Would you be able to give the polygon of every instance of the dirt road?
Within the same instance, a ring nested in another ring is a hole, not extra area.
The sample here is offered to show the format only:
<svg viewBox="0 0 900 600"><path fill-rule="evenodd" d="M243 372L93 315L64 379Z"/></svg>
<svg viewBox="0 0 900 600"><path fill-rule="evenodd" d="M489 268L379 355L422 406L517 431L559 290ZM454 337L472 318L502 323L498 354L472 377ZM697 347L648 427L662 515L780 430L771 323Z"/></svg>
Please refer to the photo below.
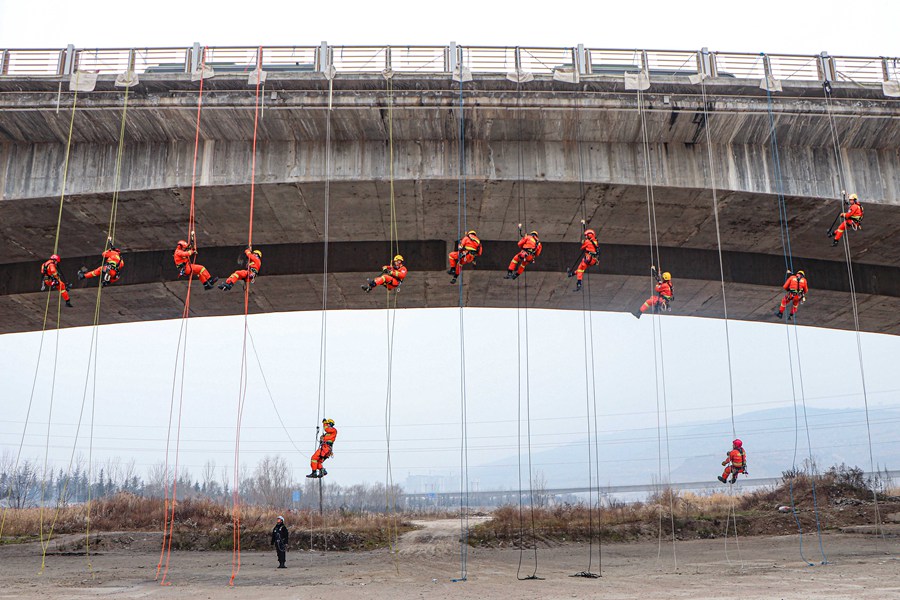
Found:
<svg viewBox="0 0 900 600"><path fill-rule="evenodd" d="M276 570L275 553L243 552L241 569L233 589L227 588L231 569L231 552L174 552L169 573L173 586L161 586L154 580L159 552L160 535L136 533L102 534L89 570L85 556L64 553L74 540L67 539L48 556L46 569L40 576L40 545L30 544L0 547L0 598L32 599L137 598L181 599L248 598L255 600L305 598L392 600L399 598L522 599L637 598L832 599L900 599L900 541L896 537L877 544L871 535L827 534L822 539L830 565L807 566L800 558L797 535L769 538L741 538L739 550L731 539L726 550L723 539L680 542L675 545L675 558L671 543L663 543L659 559L657 542L608 545L603 548L602 579L573 578L569 575L587 569L587 546L574 544L538 549L538 574L543 580L517 581L518 550L468 549L468 581L452 582L460 575L461 563L456 536L458 521L433 521L402 539L394 556L387 551L345 553L289 552L287 570ZM822 559L815 536L804 536L804 552L811 562L820 563ZM533 552L524 553L522 576L533 572ZM592 571L600 570L595 556Z"/></svg>

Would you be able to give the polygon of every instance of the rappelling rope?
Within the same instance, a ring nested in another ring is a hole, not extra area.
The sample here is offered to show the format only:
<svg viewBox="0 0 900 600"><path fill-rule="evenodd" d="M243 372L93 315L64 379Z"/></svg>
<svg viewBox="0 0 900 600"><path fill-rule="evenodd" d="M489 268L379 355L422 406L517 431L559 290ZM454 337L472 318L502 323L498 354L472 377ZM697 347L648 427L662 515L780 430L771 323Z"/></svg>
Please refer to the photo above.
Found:
<svg viewBox="0 0 900 600"><path fill-rule="evenodd" d="M793 261L788 218L783 185L783 176L780 159L771 91L767 89L767 104L772 142L771 149L779 211L780 233L786 271L793 272ZM791 379L791 386L794 415L794 444L791 476L788 480L791 511L798 529L799 550L800 558L810 566L814 565L805 556L803 548L803 531L796 504L794 493L794 481L797 471L797 456L799 444L799 417L797 409L797 398L790 333L787 328L785 329ZM797 327L797 318L795 314L794 325L798 371L805 427L807 440L810 477L818 542L823 564L827 563L827 558L824 550L817 499L816 480L816 467L812 455L811 439L807 417L805 393L802 377L802 367Z"/></svg>
<svg viewBox="0 0 900 600"><path fill-rule="evenodd" d="M49 408L42 483L40 515L40 539L43 546L43 518L45 491L45 485L49 453L50 428L52 421L52 411L56 377L56 369L58 354L60 321L62 298L58 291L57 298L56 337L51 385L50 404ZM38 354L22 435L20 440L12 473L17 473L32 408L39 373L50 303L50 297L53 292L52 287L48 291L42 323ZM62 175L61 189L54 244L53 254L58 254L59 241L67 178L70 153L72 142L75 114L77 103L77 88L73 95L73 100L69 123ZM11 497L13 486L9 486L4 509L0 521L0 540L4 528Z"/></svg>
<svg viewBox="0 0 900 600"><path fill-rule="evenodd" d="M654 358L654 379L656 396L657 414L658 472L662 478L662 439L664 430L667 468L667 485L671 485L671 470L667 415L666 391L661 323L659 321L658 311L654 309L652 316ZM659 247L649 137L646 120L643 94L642 90L637 89L637 102L641 128L646 194L651 261L662 271ZM674 567L677 571L677 558L674 509L674 491L670 488L668 493L671 525L673 559ZM662 510L660 507L659 520L658 553L657 562L661 562L662 544ZM651 275L650 282L651 294L655 293L655 278ZM662 410L660 410L660 400L662 400ZM660 397L660 386L663 390ZM661 413L663 418L661 423Z"/></svg>
<svg viewBox="0 0 900 600"><path fill-rule="evenodd" d="M461 428L460 469L460 576L452 581L466 581L468 575L467 568L469 528L469 502L467 422L465 363L464 295L465 273L463 269L459 280L458 303L460 362L460 406ZM458 99L458 200L457 239L462 239L463 233L468 229L467 222L465 146L464 90L463 77L460 77Z"/></svg>
<svg viewBox="0 0 900 600"><path fill-rule="evenodd" d="M92 500L91 482L93 474L92 454L93 448L93 431L95 418L97 363L99 348L99 327L103 281L102 274L98 281L86 375L81 406L73 444L62 490L57 501L54 515L46 542L42 541L42 573L46 563L46 555L67 491L83 419L84 409L87 402L88 385L92 380L91 391L91 421L89 431L88 468L88 478L87 499L85 505L85 553L88 569L93 576L90 550L90 519ZM124 149L125 128L130 87L126 87L124 97L117 152L112 200L107 231L108 237L105 250L114 246L122 157Z"/></svg>
<svg viewBox="0 0 900 600"><path fill-rule="evenodd" d="M167 431L166 451L164 473L165 478L164 495L164 520L162 545L156 575L158 580L162 568L161 585L168 585L167 576L171 553L171 544L174 531L175 508L177 503L177 477L180 449L180 439L188 334L188 323L193 275L193 267L188 274L187 289L184 302L175 356ZM195 136L192 160L191 188L187 239L190 247L197 251L195 231L195 206L198 156L204 81L204 77L200 77L195 124ZM175 400L176 382L178 378L179 356L180 354L181 378L178 387L179 391L176 432L176 445L171 488L171 507L169 500L169 459L173 417L175 410ZM201 56L200 71L204 70L207 50L205 47ZM196 258L196 252L190 259L191 268Z"/></svg>
<svg viewBox="0 0 900 600"><path fill-rule="evenodd" d="M386 511L390 517L389 534L389 545L396 573L399 574L399 563L397 551L397 544L399 540L399 526L398 522L396 492L393 479L390 448L391 436L394 333L399 288L392 294L385 285L387 329L387 378L385 404L386 475L385 496ZM395 202L394 172L393 121L393 78L386 75L388 110L388 153L389 175L389 246L388 265L393 266L393 255L400 255Z"/></svg>
<svg viewBox="0 0 900 600"><path fill-rule="evenodd" d="M530 382L528 308L528 272L527 267L522 276L523 282L516 287L517 309L517 346L518 428L519 486L519 555L517 571L517 580L532 580L543 579L536 575L539 564L538 560L532 454L531 418L530 411ZM523 364L525 385L524 395L526 414L526 435L528 462L529 504L531 537L534 559L534 567L531 574L524 577L521 576L525 546L524 541L524 524L522 494L521 459L521 428ZM516 188L519 223L528 226L527 202L524 191L524 158L522 144L523 133L520 103L522 96L517 82L517 107L516 116L518 129L517 154L517 166L518 178ZM522 358L522 328L520 317L524 323L524 362Z"/></svg>
<svg viewBox="0 0 900 600"><path fill-rule="evenodd" d="M247 343L249 331L249 296L251 284L251 274L247 264L248 271L244 289L244 314L242 355L240 372L239 395L237 410L234 462L234 477L232 495L233 504L232 509L233 543L232 570L228 586L232 586L241 566L241 528L240 463L240 444L242 417L246 399L246 392L248 384L247 361ZM262 47L257 49L257 74L255 92L254 122L252 148L249 216L248 235L248 248L252 248L255 193L255 177L259 119L261 97L260 93L261 83Z"/></svg>
<svg viewBox="0 0 900 600"><path fill-rule="evenodd" d="M600 527L599 451L597 445L596 380L594 357L593 331L590 289L590 277L586 270L586 293L582 293L582 311L585 367L585 391L588 461L588 513L589 529L588 564L586 570L576 573L572 577L596 578L602 575L602 539ZM583 152L579 134L580 128L580 114L577 105L574 109L574 140L577 152L580 202L581 206L583 230L587 227L588 219L586 204L586 197ZM597 484L597 530L598 552L598 574L592 573L594 530L594 486L594 480ZM591 414L592 404L594 413L593 431L592 433ZM597 478L593 478L593 468L597 469Z"/></svg>
<svg viewBox="0 0 900 600"><path fill-rule="evenodd" d="M314 441L314 453L320 446L319 437L320 433L321 421L324 417L326 406L327 360L327 333L329 238L330 194L332 159L332 123L333 101L333 78L329 78L328 104L326 110L325 155L325 175L323 199L324 209L323 222L323 261L322 284L322 305L320 327L320 345L318 379L316 427ZM322 524L323 550L327 552L328 537L327 526L323 509L324 485L323 478L319 478L318 483ZM310 534L310 549L314 548L314 532L311 527Z"/></svg>
<svg viewBox="0 0 900 600"><path fill-rule="evenodd" d="M713 157L709 116L709 109L705 83L705 79L701 79L701 89L703 112L703 128L705 133L708 165L712 195L713 213L716 232L718 263L719 261L723 312L723 318L726 343L726 353L728 369L730 412L733 439L737 437L735 420L733 370L732 366L729 324L726 293L725 289L724 266L718 206L716 169ZM735 500L733 487L728 489L731 499L731 514L734 524L735 539L738 540L738 528L736 518ZM727 552L727 533L728 523L726 519L726 533L725 537L726 559L730 561ZM744 566L738 541L737 545L742 570Z"/></svg>
<svg viewBox="0 0 900 600"><path fill-rule="evenodd" d="M868 447L870 462L870 472L876 473L869 412L863 353L861 339L858 302L849 239L849 235L843 235L844 242L843 246L847 268L854 322L857 349L863 395ZM842 191L840 202L841 212L844 212L844 202L843 191L846 190L845 167L840 148L840 137L837 129L832 107L831 84L826 81L823 85L823 89L832 140L840 187ZM873 475L871 482L875 513L875 523L878 534L875 538L876 552L878 547L878 536L885 540L885 534L880 512L876 482Z"/></svg>

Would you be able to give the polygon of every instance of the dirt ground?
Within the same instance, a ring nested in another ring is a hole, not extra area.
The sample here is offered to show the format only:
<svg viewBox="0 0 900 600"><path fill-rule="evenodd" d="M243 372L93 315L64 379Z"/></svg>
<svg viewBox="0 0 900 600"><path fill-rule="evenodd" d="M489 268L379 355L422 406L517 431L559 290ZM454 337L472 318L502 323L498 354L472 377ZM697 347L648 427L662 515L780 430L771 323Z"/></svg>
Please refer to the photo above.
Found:
<svg viewBox="0 0 900 600"><path fill-rule="evenodd" d="M43 575L39 573L41 561L39 543L0 547L0 598L32 599L137 598L181 599L250 598L254 600L303 598L337 600L349 599L444 598L477 599L666 598L805 599L809 598L900 599L900 539L895 535L884 541L867 534L833 533L823 535L823 545L830 564L820 565L822 559L815 536L804 535L803 552L817 566L807 566L800 556L798 536L740 538L738 546L722 539L677 542L674 556L671 542L649 542L604 545L602 556L602 579L573 578L569 576L587 568L588 547L578 543L538 549L538 580L517 581L519 550L468 549L468 581L453 582L460 574L458 520L416 522L422 529L403 535L394 555L387 550L367 552L289 552L287 569L278 570L274 552L244 552L235 588L228 588L231 565L231 552L173 552L170 565L171 586L161 586L155 580L161 535L146 533L101 533L89 566L85 555L70 551L79 544L79 535L59 539L52 544ZM534 551L526 551L521 576L530 575L534 568ZM592 571L600 571L595 554Z"/></svg>

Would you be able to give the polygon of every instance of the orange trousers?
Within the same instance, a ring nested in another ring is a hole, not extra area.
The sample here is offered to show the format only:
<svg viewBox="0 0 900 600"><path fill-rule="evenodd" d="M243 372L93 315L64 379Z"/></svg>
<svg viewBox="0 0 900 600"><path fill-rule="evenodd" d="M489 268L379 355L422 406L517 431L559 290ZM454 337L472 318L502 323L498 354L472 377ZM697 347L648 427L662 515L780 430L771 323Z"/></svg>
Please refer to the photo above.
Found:
<svg viewBox="0 0 900 600"><path fill-rule="evenodd" d="M58 289L64 301L69 301L70 297L65 283L61 279L49 277L44 277L43 283L49 290Z"/></svg>
<svg viewBox="0 0 900 600"><path fill-rule="evenodd" d="M332 447L327 444L323 443L311 457L311 469L316 470L321 469L325 460L333 455Z"/></svg>
<svg viewBox="0 0 900 600"><path fill-rule="evenodd" d="M97 268L92 271L84 273L84 278L92 278L97 277L104 273L104 269L107 272L109 277L108 282L111 283L118 281L118 272L114 265L106 265Z"/></svg>
<svg viewBox="0 0 900 600"><path fill-rule="evenodd" d="M737 476L737 474L742 473L744 467L736 467L732 465L729 465L725 467L722 477L724 479L728 479L729 475L733 473L735 474L735 479Z"/></svg>
<svg viewBox="0 0 900 600"><path fill-rule="evenodd" d="M664 310L667 306L667 301L659 295L654 295L647 300L640 308L640 312L642 313L646 312L649 308L654 307L661 305L658 310Z"/></svg>
<svg viewBox="0 0 900 600"><path fill-rule="evenodd" d="M517 253L512 259L508 267L508 271L516 271L518 275L523 274L525 268L535 260L535 255L522 250Z"/></svg>
<svg viewBox="0 0 900 600"><path fill-rule="evenodd" d="M575 272L578 281L583 281L584 272L590 267L599 263L597 258L591 255L585 254L582 259Z"/></svg>
<svg viewBox="0 0 900 600"><path fill-rule="evenodd" d="M461 252L456 251L449 253L449 257L450 267L455 270L456 275L459 276L463 265L474 262L476 256L466 251Z"/></svg>
<svg viewBox="0 0 900 600"><path fill-rule="evenodd" d="M388 290L392 290L400 285L400 281L392 276L387 274L385 274L374 279L375 286L384 285Z"/></svg>
<svg viewBox="0 0 900 600"><path fill-rule="evenodd" d="M187 263L183 263L180 267L179 277L187 277L191 275L198 277L201 283L205 283L209 280L211 276L204 266L196 264Z"/></svg>
<svg viewBox="0 0 900 600"><path fill-rule="evenodd" d="M797 311L802 297L798 294L794 294L788 293L783 298L780 305L779 312L783 313L788 303L792 303L792 307L789 315L794 315Z"/></svg>
<svg viewBox="0 0 900 600"><path fill-rule="evenodd" d="M844 234L848 226L854 229L859 228L855 220L851 218L845 218L838 227L835 232L834 239L835 241L839 241Z"/></svg>
<svg viewBox="0 0 900 600"><path fill-rule="evenodd" d="M226 279L226 283L233 284L240 280L249 280L251 283L255 278L255 274L247 269L242 269L234 272Z"/></svg>

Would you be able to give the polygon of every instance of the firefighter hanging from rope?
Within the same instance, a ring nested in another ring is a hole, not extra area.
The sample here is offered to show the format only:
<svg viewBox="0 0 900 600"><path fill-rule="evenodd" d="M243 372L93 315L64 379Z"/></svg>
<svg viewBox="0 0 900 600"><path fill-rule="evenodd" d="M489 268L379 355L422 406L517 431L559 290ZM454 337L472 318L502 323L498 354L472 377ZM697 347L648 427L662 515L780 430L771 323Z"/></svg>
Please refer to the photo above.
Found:
<svg viewBox="0 0 900 600"><path fill-rule="evenodd" d="M42 280L41 291L58 289L63 300L64 300L67 307L72 307L68 290L68 287L59 270L60 255L54 254L42 264L41 269Z"/></svg>
<svg viewBox="0 0 900 600"><path fill-rule="evenodd" d="M670 310L669 305L674 299L674 287L670 272L663 272L661 278L655 266L651 266L651 271L657 282L655 289L656 294L647 299L638 310L632 313L638 319L650 308L657 313Z"/></svg>
<svg viewBox="0 0 900 600"><path fill-rule="evenodd" d="M863 228L861 224L864 214L862 206L859 202L857 194L851 194L848 199L849 204L847 212L842 212L837 216L829 229L828 233L829 237L833 237L832 247L837 245L848 227L855 231ZM841 221L837 229L833 230L835 222Z"/></svg>
<svg viewBox="0 0 900 600"><path fill-rule="evenodd" d="M324 461L333 456L333 445L337 435L337 431L334 426L335 422L331 419L322 419L322 426L324 431L319 438L319 446L315 453L311 456L311 473L306 476L308 478L320 478L326 476L327 472L324 467Z"/></svg>
<svg viewBox="0 0 900 600"><path fill-rule="evenodd" d="M221 290L226 291L230 290L237 281L242 280L248 284L253 282L261 269L262 250L253 250L249 245L244 251L246 262L245 268L236 270L223 283L218 286Z"/></svg>
<svg viewBox="0 0 900 600"><path fill-rule="evenodd" d="M599 245L595 231L592 229L586 229L586 221L582 219L581 222L583 230L581 248L581 252L572 267L567 269L567 277L577 276L576 287L573 291L577 292L582 290L583 279L585 271L592 266L598 264L599 260Z"/></svg>
<svg viewBox="0 0 900 600"><path fill-rule="evenodd" d="M211 275L209 271L203 266L196 263L197 251L195 237L195 232L191 230L190 237L190 241L179 240L173 256L175 266L178 270L178 277L187 277L194 276L198 277L205 290L212 289L218 278Z"/></svg>
<svg viewBox="0 0 900 600"><path fill-rule="evenodd" d="M733 442L733 449L727 453L726 460L722 462L722 466L726 467L722 475L718 476L718 480L723 483L728 482L730 476L730 483L734 484L738 478L738 474L748 475L746 454L742 446L742 441L736 438Z"/></svg>
<svg viewBox="0 0 900 600"><path fill-rule="evenodd" d="M507 279L515 279L522 275L528 265L535 261L542 251L542 246L538 233L535 229L526 235L522 236L522 224L518 223L518 232L521 238L518 242L519 251L514 256L509 264L507 273L504 278Z"/></svg>
<svg viewBox="0 0 900 600"><path fill-rule="evenodd" d="M114 244L111 237L107 239L106 248L102 254L102 265L90 271L84 266L78 271L77 275L79 279L88 279L97 277L101 277L101 283L103 287L118 281L124 267L124 261L121 257L121 252Z"/></svg>
<svg viewBox="0 0 900 600"><path fill-rule="evenodd" d="M456 244L457 250L448 254L450 267L447 272L451 277L450 284L455 284L461 273L462 266L470 263L474 266L476 258L481 256L483 251L483 246L475 230L469 230Z"/></svg>
<svg viewBox="0 0 900 600"><path fill-rule="evenodd" d="M803 270L798 270L795 274L788 270L786 280L782 287L786 292L775 315L780 319L783 318L785 309L789 303L792 304L788 319L793 319L801 303L805 302L808 291L808 283Z"/></svg>
<svg viewBox="0 0 900 600"><path fill-rule="evenodd" d="M388 291L394 290L402 283L406 276L408 271L404 263L404 257L399 254L394 256L391 264L382 266L382 275L374 279L367 279L367 283L361 286L364 291L368 292L380 285L384 285Z"/></svg>

